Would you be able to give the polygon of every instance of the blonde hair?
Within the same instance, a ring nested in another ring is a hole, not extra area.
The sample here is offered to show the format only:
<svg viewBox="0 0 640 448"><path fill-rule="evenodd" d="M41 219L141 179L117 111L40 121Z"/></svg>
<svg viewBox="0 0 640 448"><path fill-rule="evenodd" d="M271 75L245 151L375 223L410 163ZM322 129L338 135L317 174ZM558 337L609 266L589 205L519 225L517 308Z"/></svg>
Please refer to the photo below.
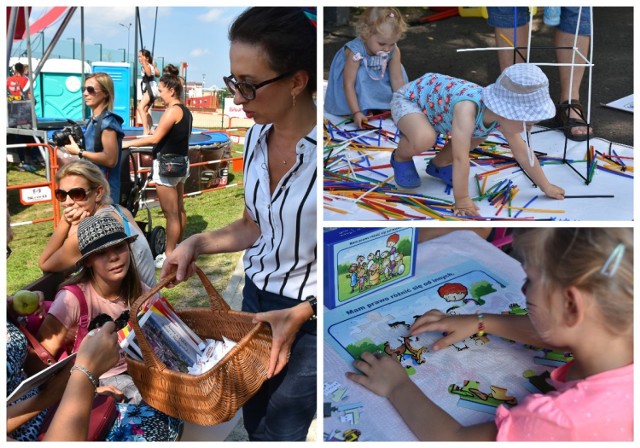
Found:
<svg viewBox="0 0 640 448"><path fill-rule="evenodd" d="M102 72L97 72L86 77L86 80L90 79L94 79L100 86L101 90L106 93L107 97L106 100L107 106L107 110L112 111L114 104L114 86L113 81L109 74Z"/></svg>
<svg viewBox="0 0 640 448"><path fill-rule="evenodd" d="M537 228L523 230L517 229L514 233L514 248L526 265L534 268L540 272L542 284L548 293L559 287L574 286L593 294L600 310L605 324L611 331L617 334L622 333L633 326L633 230L629 228ZM616 270L610 275L603 273L603 267L619 244L624 247L624 253Z"/></svg>
<svg viewBox="0 0 640 448"><path fill-rule="evenodd" d="M55 175L56 184L59 185L60 181L65 177L73 175L84 177L88 181L90 189L95 189L100 186L105 190L100 203L107 205L113 203L110 194L110 188L107 180L98 166L87 160L83 159L78 159L70 162L57 171Z"/></svg>
<svg viewBox="0 0 640 448"><path fill-rule="evenodd" d="M403 38L407 29L407 25L404 20L400 12L397 8L381 7L366 8L360 17L356 26L356 31L359 37L366 39L377 33L381 32L381 29L384 24L390 25L394 34L397 35L399 40Z"/></svg>

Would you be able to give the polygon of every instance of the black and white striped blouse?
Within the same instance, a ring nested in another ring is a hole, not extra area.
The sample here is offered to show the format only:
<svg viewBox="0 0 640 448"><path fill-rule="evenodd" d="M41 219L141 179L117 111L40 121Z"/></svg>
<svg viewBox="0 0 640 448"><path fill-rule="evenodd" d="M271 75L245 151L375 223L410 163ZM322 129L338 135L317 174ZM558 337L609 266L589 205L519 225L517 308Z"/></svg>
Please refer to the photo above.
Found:
<svg viewBox="0 0 640 448"><path fill-rule="evenodd" d="M296 162L283 177L271 196L268 166L267 137L270 125L255 125L246 133L244 160L245 205L249 214L261 229L261 235L252 247L246 250L244 258L245 273L260 289L302 301L309 295L316 295L317 221L317 203L316 190L317 168L316 158L317 136L316 128L297 143L296 150L297 155Z"/></svg>

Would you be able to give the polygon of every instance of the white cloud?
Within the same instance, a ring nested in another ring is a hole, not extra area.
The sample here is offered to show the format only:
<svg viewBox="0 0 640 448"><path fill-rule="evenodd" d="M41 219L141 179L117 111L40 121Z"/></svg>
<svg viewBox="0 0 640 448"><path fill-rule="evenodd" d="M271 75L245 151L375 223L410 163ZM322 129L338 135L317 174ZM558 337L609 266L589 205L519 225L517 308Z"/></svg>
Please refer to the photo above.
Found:
<svg viewBox="0 0 640 448"><path fill-rule="evenodd" d="M210 8L207 13L199 16L198 19L199 21L208 22L215 22L219 20L223 14L224 10L220 8Z"/></svg>
<svg viewBox="0 0 640 448"><path fill-rule="evenodd" d="M195 48L191 50L189 54L192 57L200 57L209 54L209 50L205 48Z"/></svg>

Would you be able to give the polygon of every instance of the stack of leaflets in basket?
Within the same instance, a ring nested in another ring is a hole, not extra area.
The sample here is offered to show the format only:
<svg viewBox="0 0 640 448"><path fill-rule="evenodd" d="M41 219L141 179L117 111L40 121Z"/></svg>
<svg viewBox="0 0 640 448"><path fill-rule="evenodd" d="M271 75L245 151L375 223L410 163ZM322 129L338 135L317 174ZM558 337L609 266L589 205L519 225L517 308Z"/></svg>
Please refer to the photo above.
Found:
<svg viewBox="0 0 640 448"><path fill-rule="evenodd" d="M199 337L182 321L168 301L163 297L157 297L149 301L146 306L138 315L138 322L147 342L158 358L170 369L195 375L203 373L215 366L236 343L223 337L224 341L219 341L208 339L204 341ZM121 348L131 357L142 362L142 353L137 342L133 328L130 324L118 331L118 338Z"/></svg>

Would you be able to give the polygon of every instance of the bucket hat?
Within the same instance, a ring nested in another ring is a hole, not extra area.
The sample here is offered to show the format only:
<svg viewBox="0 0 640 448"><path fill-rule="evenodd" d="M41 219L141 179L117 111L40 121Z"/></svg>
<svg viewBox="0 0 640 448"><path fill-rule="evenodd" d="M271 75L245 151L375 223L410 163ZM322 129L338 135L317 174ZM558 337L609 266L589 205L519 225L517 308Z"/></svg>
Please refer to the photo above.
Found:
<svg viewBox="0 0 640 448"><path fill-rule="evenodd" d="M138 235L127 236L121 223L111 216L102 214L97 216L90 216L84 219L79 223L77 232L78 238L78 246L81 253L81 257L76 264L80 268L84 260L95 252L118 244L124 241L130 242L135 240Z"/></svg>
<svg viewBox="0 0 640 448"><path fill-rule="evenodd" d="M556 114L555 105L549 94L549 80L540 68L533 64L525 63L519 63L506 68L498 78L495 83L483 88L482 100L489 109L498 115L508 119L520 121L541 121L552 117Z"/></svg>

